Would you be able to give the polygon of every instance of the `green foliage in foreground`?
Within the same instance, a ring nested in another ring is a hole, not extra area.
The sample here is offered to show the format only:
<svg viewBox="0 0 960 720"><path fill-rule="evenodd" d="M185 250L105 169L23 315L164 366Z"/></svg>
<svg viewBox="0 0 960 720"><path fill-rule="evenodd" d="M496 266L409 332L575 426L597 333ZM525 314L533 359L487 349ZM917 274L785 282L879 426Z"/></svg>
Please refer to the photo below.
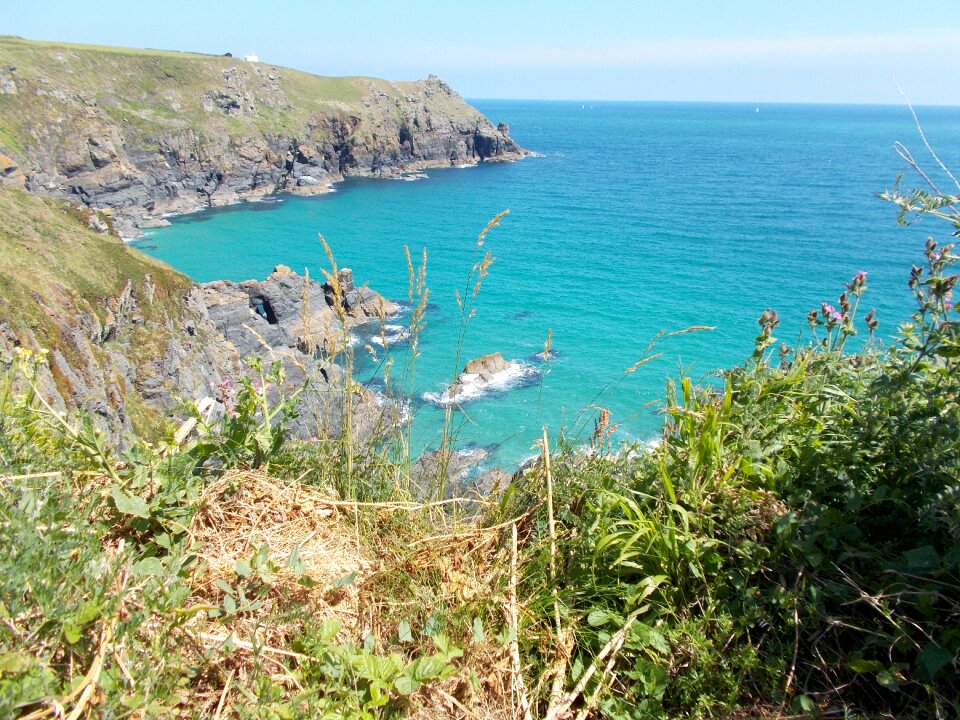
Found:
<svg viewBox="0 0 960 720"><path fill-rule="evenodd" d="M528 651L545 668L558 665L566 673L565 688L580 679L620 628L628 628L619 656L600 662L583 698L597 692L596 707L603 717L715 717L737 712L913 717L960 716L960 322L952 304L954 247L930 242L926 246L924 268L913 267L910 283L918 304L913 323L901 327L900 341L888 351L869 345L855 355L843 352L844 341L855 332L856 305L866 288L866 275L855 276L835 308L826 304L808 317L815 340L809 345L770 354L777 314L764 313L753 359L725 375L721 387L694 387L687 377L669 389L666 428L661 446L647 457L586 460L567 453L554 471L558 569L554 580L549 573L550 542L541 504L542 489L517 494L515 511L539 506L524 585L535 600ZM877 321L870 312L866 322L871 335Z"/></svg>
<svg viewBox="0 0 960 720"><path fill-rule="evenodd" d="M139 441L121 457L89 423L55 413L36 390L33 370L42 359L18 350L0 386L0 704L0 715L52 717L60 705L114 717L211 717L229 696L224 717L399 717L411 713L435 687L439 698L466 697L500 673L501 713L521 711L526 696L534 716L628 718L763 716L960 717L960 322L952 303L957 255L931 240L908 278L918 309L892 348L868 343L852 354L844 346L857 327L874 333L874 313L856 318L867 277L858 273L834 306L826 304L808 316L813 340L793 348L775 343L776 312L763 313L754 354L745 364L700 387L684 376L668 387L662 443L652 452L605 453L607 425L598 421L594 453L567 446L517 477L497 503L476 520L425 507L398 518L380 507L354 511L349 538L381 553L382 567L357 583L369 627L345 628L309 597L338 598L356 582L352 573L318 590L295 545L284 561L251 537L249 555L236 561L227 576L210 576L190 527L215 499L207 493L234 468L319 480L340 500L410 500L397 489L407 465L351 443L284 444L293 399L271 396L268 386L281 384L280 367L255 363L237 386L216 388L228 413L217 419L204 404L189 408L188 422L153 446ZM905 211L942 216L960 233L957 198L917 193L888 197Z"/></svg>

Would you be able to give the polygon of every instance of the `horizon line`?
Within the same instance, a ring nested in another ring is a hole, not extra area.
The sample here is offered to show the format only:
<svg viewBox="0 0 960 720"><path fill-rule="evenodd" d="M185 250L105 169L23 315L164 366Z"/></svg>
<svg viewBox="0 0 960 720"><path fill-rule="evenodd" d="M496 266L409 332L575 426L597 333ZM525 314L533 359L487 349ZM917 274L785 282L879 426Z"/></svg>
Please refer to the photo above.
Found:
<svg viewBox="0 0 960 720"><path fill-rule="evenodd" d="M483 97L460 94L468 102L502 101L519 102L559 102L582 103L636 103L659 104L723 104L732 105L736 104L760 106L789 106L798 105L821 106L897 107L910 107L904 102L851 101L840 102L809 100L777 101L749 100L650 99L572 98L534 98L512 97ZM910 103L915 108L960 108L960 103Z"/></svg>

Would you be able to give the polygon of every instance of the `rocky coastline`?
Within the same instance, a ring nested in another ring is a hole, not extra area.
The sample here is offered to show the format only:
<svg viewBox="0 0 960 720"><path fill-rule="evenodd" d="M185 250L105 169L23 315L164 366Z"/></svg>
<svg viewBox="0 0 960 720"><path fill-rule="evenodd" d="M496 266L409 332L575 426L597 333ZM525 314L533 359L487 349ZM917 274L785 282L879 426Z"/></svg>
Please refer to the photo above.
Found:
<svg viewBox="0 0 960 720"><path fill-rule="evenodd" d="M32 228L58 227L58 240L31 229L29 240L11 231L0 239L18 252L29 247L30 259L7 278L6 302L17 310L0 321L0 361L19 347L49 351L38 380L55 410L83 409L116 445L161 424L186 401L198 401L243 372L246 359L255 354L282 361L289 390L307 384L292 432L301 438L341 434L345 393L354 409L351 430L361 439L391 418L383 399L366 390L346 388L343 370L333 361L357 324L388 320L398 307L369 288L355 285L351 271L341 270L333 287L299 275L280 265L264 281L193 283L175 271L119 245L172 216L284 194L319 195L350 176L411 181L428 169L515 161L529 154L512 139L507 123L493 124L437 76L414 82L391 82L370 78L324 78L273 65L220 56L60 45L0 36L0 211L33 221ZM91 277L77 278L69 269L81 252ZM389 325L382 344L402 340L403 329ZM58 262L40 259L46 242Z"/></svg>
<svg viewBox="0 0 960 720"><path fill-rule="evenodd" d="M528 153L510 137L506 123L493 124L435 75L416 82L395 83L369 78L324 78L272 65L227 58L185 54L125 54L124 50L41 45L13 38L0 39L0 183L109 212L122 237L139 237L143 229L165 224L167 216L251 200L278 193L310 195L328 192L333 184L353 176L400 179L426 169L518 160Z"/></svg>

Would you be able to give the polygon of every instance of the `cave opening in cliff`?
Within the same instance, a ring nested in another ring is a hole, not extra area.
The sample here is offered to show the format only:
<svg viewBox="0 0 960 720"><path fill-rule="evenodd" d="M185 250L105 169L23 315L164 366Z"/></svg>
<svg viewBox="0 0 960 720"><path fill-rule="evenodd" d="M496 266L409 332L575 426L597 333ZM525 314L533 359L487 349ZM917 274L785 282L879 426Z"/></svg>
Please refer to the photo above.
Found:
<svg viewBox="0 0 960 720"><path fill-rule="evenodd" d="M278 324L278 319L270 302L266 297L257 297L252 299L252 306L255 312L266 320L269 324L273 325Z"/></svg>

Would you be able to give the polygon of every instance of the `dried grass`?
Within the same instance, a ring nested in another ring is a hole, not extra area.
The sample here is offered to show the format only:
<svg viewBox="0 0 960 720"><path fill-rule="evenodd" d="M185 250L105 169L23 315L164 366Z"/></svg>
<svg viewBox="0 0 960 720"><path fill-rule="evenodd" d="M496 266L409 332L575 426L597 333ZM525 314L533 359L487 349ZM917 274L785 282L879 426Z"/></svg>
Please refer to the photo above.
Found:
<svg viewBox="0 0 960 720"><path fill-rule="evenodd" d="M226 474L206 490L189 529L191 538L203 563L204 573L195 575L194 586L197 599L220 602L224 592L214 584L219 579L229 581L236 577L237 561L247 561L264 542L269 546L269 558L279 569L271 578L270 600L294 600L318 618L335 617L341 620L347 633L355 627L357 615L357 583L332 591L331 585L347 575L355 574L358 581L375 565L362 554L354 538L352 518L341 520L339 508L322 495L296 482L285 482L255 471L234 471ZM301 576L286 566L294 547L298 550L304 573L316 584L308 589L299 582Z"/></svg>
<svg viewBox="0 0 960 720"><path fill-rule="evenodd" d="M490 593L492 576L497 573L497 528L475 529L423 540L398 566L397 547L359 548L355 536L356 513L375 513L382 518L395 513L436 510L441 503L358 503L334 501L294 481L282 481L257 471L232 471L208 487L188 531L201 561L192 579L195 594L188 605L219 607L225 594L215 581L235 582L237 561L248 561L264 541L270 547L269 557L280 570L271 576L271 587L261 608L226 622L213 623L200 612L184 629L185 640L201 651L232 647L217 660L194 691L192 708L202 708L207 716L231 717L236 703L244 703L242 687L250 687L255 661L272 669L274 681L296 694L301 689L289 668L313 660L289 649L304 624L333 618L342 622L341 639L354 641L367 632L387 638L395 630L381 618L377 586L382 578L396 572L432 574L436 570L441 580L434 600L452 604L475 601ZM419 719L460 718L500 719L513 716L510 699L513 670L509 651L494 643L468 644L458 675L422 690L411 700L410 717ZM316 585L307 589L285 563L296 546L305 573ZM332 590L334 582L355 572L354 583ZM475 688L465 676L472 669L480 683Z"/></svg>

